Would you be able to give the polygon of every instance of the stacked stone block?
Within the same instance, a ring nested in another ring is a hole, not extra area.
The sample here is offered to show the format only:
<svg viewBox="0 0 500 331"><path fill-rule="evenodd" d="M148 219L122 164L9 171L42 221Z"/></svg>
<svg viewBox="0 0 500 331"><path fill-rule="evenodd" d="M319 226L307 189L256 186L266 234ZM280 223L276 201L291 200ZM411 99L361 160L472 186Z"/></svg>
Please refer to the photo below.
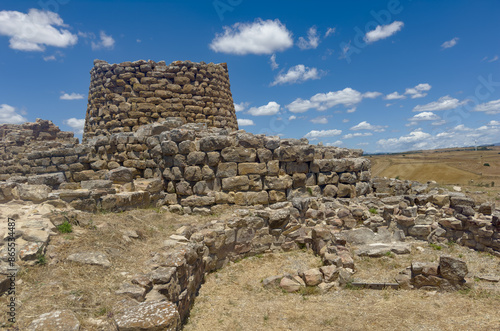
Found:
<svg viewBox="0 0 500 331"><path fill-rule="evenodd" d="M63 172L71 179L71 172L83 170L87 167L80 162L85 162L86 156L86 151L84 146L78 145L78 139L74 137L72 132L63 132L50 121L37 119L36 122L17 125L15 124L6 124L0 125L0 179L4 180L10 177Z"/></svg>
<svg viewBox="0 0 500 331"><path fill-rule="evenodd" d="M210 127L226 128L233 131L238 128L226 64L201 63L194 63L190 61L176 61L168 65L163 61L158 62L141 60L133 62L125 62L118 64L109 64L105 61L95 60L94 67L91 71L91 80L85 126L84 141L95 136L107 136L113 133L137 131L140 126L150 123L161 121L168 117L180 117L184 123L204 123Z"/></svg>
<svg viewBox="0 0 500 331"><path fill-rule="evenodd" d="M211 206L215 204L262 205L283 201L298 196L352 197L371 193L369 160L361 157L362 151L309 145L306 139L282 139L260 135L254 135L241 130L232 132L217 128L208 128L200 124L176 126L182 124L182 119L169 119L168 121L145 126L134 133L120 133L93 138L88 141L90 152L88 156L91 169L104 175L107 171L122 167L129 168L135 176L143 178L161 177L165 180L166 204L177 204L190 207ZM161 132L152 136L153 132Z"/></svg>

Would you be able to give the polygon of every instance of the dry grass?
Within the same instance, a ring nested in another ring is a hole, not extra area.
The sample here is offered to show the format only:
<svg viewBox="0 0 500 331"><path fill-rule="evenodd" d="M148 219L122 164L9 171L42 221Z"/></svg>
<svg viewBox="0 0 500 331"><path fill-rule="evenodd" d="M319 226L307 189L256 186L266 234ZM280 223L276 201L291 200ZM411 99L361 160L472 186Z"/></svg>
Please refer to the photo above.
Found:
<svg viewBox="0 0 500 331"><path fill-rule="evenodd" d="M147 262L151 257L151 253L160 250L165 239L182 225L203 223L213 220L214 216L181 216L168 213L160 213L155 209L133 211L122 213L89 215L92 219L91 226L84 228L73 226L74 232L51 237L49 247L53 246L49 253L55 255L54 259L47 258L47 264L24 268L18 275L17 298L23 305L18 309L16 326L21 330L26 329L30 322L41 314L58 309L69 309L75 312L82 325L82 330L99 330L96 326L89 323L89 318L103 318L110 323L105 329L113 330L111 319L113 307L122 298L114 293L123 282L129 281L133 275L151 270L147 267ZM106 253L112 263L112 267L106 269L100 266L84 265L66 261L67 255L83 251L100 251ZM141 237L128 242L123 238L123 230L135 230ZM0 314L0 324L8 325L5 314ZM0 305L5 307L7 297L1 296Z"/></svg>
<svg viewBox="0 0 500 331"><path fill-rule="evenodd" d="M422 291L366 290L334 290L322 295L287 294L278 289L264 289L260 281L266 277L317 265L319 261L309 253L300 251L288 253L273 254L245 259L207 277L207 281L202 287L185 330L398 330L497 330L500 326L500 316L497 311L500 300L500 290L496 289L486 290L480 287L468 292L442 293L430 293ZM391 280L413 257L407 256L392 262L385 259L357 259L358 267L366 269L355 274L367 280ZM499 259L456 246L439 252L461 254L468 262L473 275L477 268L482 268L499 275ZM440 254L430 247L425 246L425 253L413 255L414 258L436 258ZM392 276L383 277L386 272Z"/></svg>
<svg viewBox="0 0 500 331"><path fill-rule="evenodd" d="M485 192L481 194L472 194L479 202L500 200L500 146L496 146L486 151L460 150L446 149L442 150L426 151L419 153L404 153L389 155L377 155L369 157L372 162L372 175L384 177L404 179L425 182L433 180L442 185L460 185L465 190L472 192ZM495 182L495 186L491 187L491 182ZM484 166L485 162L491 166Z"/></svg>

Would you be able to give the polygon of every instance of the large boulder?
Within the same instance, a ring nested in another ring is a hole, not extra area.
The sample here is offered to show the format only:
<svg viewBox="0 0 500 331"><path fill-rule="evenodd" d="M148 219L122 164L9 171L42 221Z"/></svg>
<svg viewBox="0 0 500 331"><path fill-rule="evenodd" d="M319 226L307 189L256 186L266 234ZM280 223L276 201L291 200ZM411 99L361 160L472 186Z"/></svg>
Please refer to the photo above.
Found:
<svg viewBox="0 0 500 331"><path fill-rule="evenodd" d="M42 202L48 199L49 193L52 191L50 187L46 185L34 185L18 184L17 188L20 200L30 201L38 203Z"/></svg>

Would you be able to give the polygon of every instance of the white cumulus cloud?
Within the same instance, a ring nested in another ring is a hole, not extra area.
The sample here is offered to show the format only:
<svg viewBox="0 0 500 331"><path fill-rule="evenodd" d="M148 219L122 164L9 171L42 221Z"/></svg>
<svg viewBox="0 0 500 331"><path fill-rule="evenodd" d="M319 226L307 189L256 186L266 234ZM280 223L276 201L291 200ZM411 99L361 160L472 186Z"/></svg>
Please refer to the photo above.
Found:
<svg viewBox="0 0 500 331"><path fill-rule="evenodd" d="M424 97L428 94L424 92L430 91L429 90L433 87L430 84L426 83L422 83L412 88L407 88L405 92L406 95L411 95L411 97L412 99Z"/></svg>
<svg viewBox="0 0 500 331"><path fill-rule="evenodd" d="M311 49L315 49L318 47L319 43L319 37L317 32L317 28L314 26L308 30L307 37L307 39L303 38L305 37L300 37L297 44L300 49L302 50Z"/></svg>
<svg viewBox="0 0 500 331"><path fill-rule="evenodd" d="M374 97L374 94L379 92L366 92L369 94L363 94L351 88L346 88L342 90L325 93L319 93L313 96L308 100L304 100L300 98L295 100L287 106L288 110L294 113L303 113L310 109L316 109L320 111L324 111L337 105L342 105L346 107L352 107L353 111L347 111L350 112L356 111L354 106L361 102L363 98Z"/></svg>
<svg viewBox="0 0 500 331"><path fill-rule="evenodd" d="M485 112L486 114L493 115L500 114L500 99L496 100L494 100L489 102L477 105L473 110L476 111L481 112Z"/></svg>
<svg viewBox="0 0 500 331"><path fill-rule="evenodd" d="M104 31L100 31L100 38L98 42L93 41L91 42L91 46L92 50L105 49L113 49L115 44L115 40L113 39L111 35L107 35Z"/></svg>
<svg viewBox="0 0 500 331"><path fill-rule="evenodd" d="M364 98L368 98L372 99L376 98L381 95L383 94L379 92L365 92L363 95Z"/></svg>
<svg viewBox="0 0 500 331"><path fill-rule="evenodd" d="M234 103L234 107L236 112L240 112L245 110L249 105L249 102L242 102L238 104Z"/></svg>
<svg viewBox="0 0 500 331"><path fill-rule="evenodd" d="M390 24L386 25L379 25L373 30L366 33L365 38L364 38L367 43L371 43L379 40L387 38L391 36L397 32L401 30L404 25L405 24L401 21L395 21Z"/></svg>
<svg viewBox="0 0 500 331"><path fill-rule="evenodd" d="M391 152L407 151L412 150L445 148L456 147L473 146L474 144L483 145L494 143L500 141L500 129L491 122L486 125L476 128L470 128L462 124L435 134L430 134L425 132L419 128L414 130L410 133L396 138L382 139L377 141L377 145L384 151Z"/></svg>
<svg viewBox="0 0 500 331"><path fill-rule="evenodd" d="M321 78L322 72L318 71L317 68L309 68L302 64L299 64L289 69L286 73L282 73L275 77L275 80L271 84L271 86L279 85L289 83L287 84L292 84L302 82L313 79L313 80Z"/></svg>
<svg viewBox="0 0 500 331"><path fill-rule="evenodd" d="M418 114L407 120L412 121L429 121L440 120L441 118L437 115L431 112L422 112Z"/></svg>
<svg viewBox="0 0 500 331"><path fill-rule="evenodd" d="M223 34L217 34L209 46L213 51L218 52L240 55L253 54L271 54L275 52L285 50L293 46L292 33L278 19L274 20L266 20L258 19L252 23L235 23L232 27L225 26Z"/></svg>
<svg viewBox="0 0 500 331"><path fill-rule="evenodd" d="M366 132L364 133L351 133L347 134L342 137L344 139L350 139L356 137L372 136L374 134L370 132Z"/></svg>
<svg viewBox="0 0 500 331"><path fill-rule="evenodd" d="M400 95L397 91L392 93L391 93L385 96L386 101L387 100L391 100L404 99L407 97L404 95Z"/></svg>
<svg viewBox="0 0 500 331"><path fill-rule="evenodd" d="M294 115L291 115L291 117L290 115L288 119L289 121L294 120L298 118Z"/></svg>
<svg viewBox="0 0 500 331"><path fill-rule="evenodd" d="M237 119L238 125L241 126L251 126L255 125L254 121L250 119Z"/></svg>
<svg viewBox="0 0 500 331"><path fill-rule="evenodd" d="M330 130L313 130L307 133L304 137L310 139L315 139L329 137L337 136L341 134L342 132L342 130L334 129Z"/></svg>
<svg viewBox="0 0 500 331"><path fill-rule="evenodd" d="M419 105L415 106L413 110L414 112L435 111L449 110L454 109L468 102L468 100L460 101L458 99L450 97L449 95L440 98L436 101L423 105Z"/></svg>
<svg viewBox="0 0 500 331"><path fill-rule="evenodd" d="M86 119L69 118L71 119L64 120L63 122L64 124L69 126L73 129L76 134L82 134L84 130L85 120Z"/></svg>
<svg viewBox="0 0 500 331"><path fill-rule="evenodd" d="M450 48L456 45L459 39L460 38L456 37L448 41L446 41L441 45L442 49L445 49Z"/></svg>
<svg viewBox="0 0 500 331"><path fill-rule="evenodd" d="M358 124L350 128L350 130L356 131L359 130L368 130L376 132L383 132L387 126L375 125L373 125L367 122L368 121L363 121Z"/></svg>
<svg viewBox="0 0 500 331"><path fill-rule="evenodd" d="M27 51L44 51L46 46L50 46L64 48L76 44L79 38L66 29L67 25L65 25L62 19L58 14L53 12L34 9L30 9L27 14L16 11L0 11L0 34L9 37L9 47L16 50Z"/></svg>
<svg viewBox="0 0 500 331"><path fill-rule="evenodd" d="M280 106L277 102L272 101L265 105L258 107L253 107L249 109L247 113L252 115L255 116L268 116L277 114L280 110Z"/></svg>
<svg viewBox="0 0 500 331"><path fill-rule="evenodd" d="M327 124L328 122L328 118L325 116L321 116L314 118L309 121L313 123L316 124Z"/></svg>
<svg viewBox="0 0 500 331"><path fill-rule="evenodd" d="M5 104L0 104L0 123L19 124L27 121L28 120L21 115L22 114L17 113L15 108L9 105Z"/></svg>
<svg viewBox="0 0 500 331"><path fill-rule="evenodd" d="M61 100L77 100L85 98L83 94L74 93L70 93L70 94L62 92L62 95L60 97Z"/></svg>

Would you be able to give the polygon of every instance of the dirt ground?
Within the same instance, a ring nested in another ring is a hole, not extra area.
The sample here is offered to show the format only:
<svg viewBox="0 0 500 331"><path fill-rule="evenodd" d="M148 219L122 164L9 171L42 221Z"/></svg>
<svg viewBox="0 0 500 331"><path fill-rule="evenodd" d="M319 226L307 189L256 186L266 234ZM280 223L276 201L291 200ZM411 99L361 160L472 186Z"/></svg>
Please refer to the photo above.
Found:
<svg viewBox="0 0 500 331"><path fill-rule="evenodd" d="M16 327L24 331L33 319L44 313L60 309L71 309L81 322L81 330L115 330L112 322L113 306L123 298L115 294L121 284L130 280L133 275L149 270L146 263L151 257L151 253L160 250L164 241L182 225L201 224L224 216L181 216L154 209L146 209L119 213L89 214L88 224L84 226L73 225L71 233L59 234L51 237L48 251L45 255L43 263L23 268L17 275L16 295L18 303ZM113 264L109 269L99 266L78 264L66 260L67 255L85 251L97 251L105 253ZM136 239L124 239L124 233L131 230L136 231L140 237ZM6 314L0 314L0 328L10 327ZM7 296L0 296L0 307L6 307ZM97 326L104 321L104 329Z"/></svg>
<svg viewBox="0 0 500 331"><path fill-rule="evenodd" d="M463 258L469 264L470 280L474 284L472 290L450 293L427 292L418 290L392 290L334 289L324 295L314 291L299 293L286 293L277 288L265 289L261 283L263 278L321 265L320 261L309 252L300 251L252 257L231 265L208 276L193 307L186 330L362 330L500 330L500 315L497 308L500 303L500 286L477 279L477 275L490 274L500 274L500 259L487 254L454 245L442 247L438 250L423 242L414 242L411 255L376 258L355 258L357 270L354 280L375 281L393 281L396 274L414 261L437 261L440 254L447 254ZM424 251L416 250L417 246L423 247Z"/></svg>
<svg viewBox="0 0 500 331"><path fill-rule="evenodd" d="M458 149L447 149L428 151L382 155L367 155L372 163L372 176L376 176L418 181L424 183L432 180L452 190L454 186L460 186L463 192L468 192L480 202L493 201L500 201L500 145L477 151L470 148L466 150Z"/></svg>

